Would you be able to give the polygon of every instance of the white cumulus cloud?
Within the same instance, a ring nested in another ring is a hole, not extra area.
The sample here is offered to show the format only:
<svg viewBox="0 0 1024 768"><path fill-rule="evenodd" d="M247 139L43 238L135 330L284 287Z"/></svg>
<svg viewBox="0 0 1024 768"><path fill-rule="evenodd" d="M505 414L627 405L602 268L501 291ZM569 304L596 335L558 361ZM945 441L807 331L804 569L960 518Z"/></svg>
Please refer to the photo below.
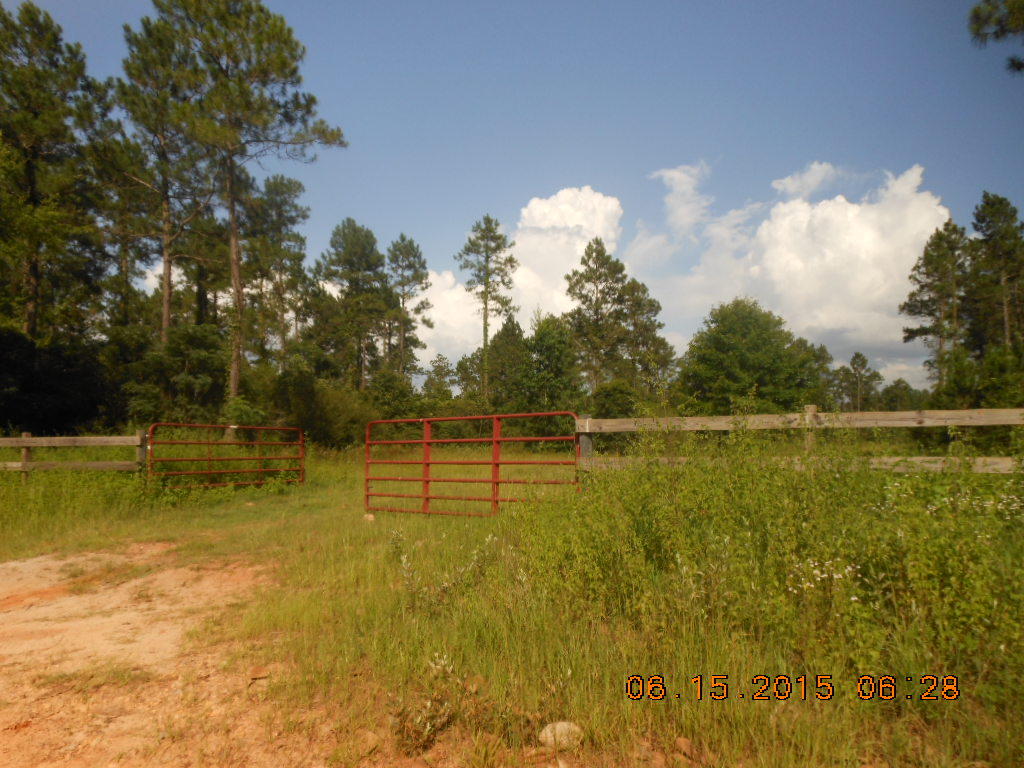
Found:
<svg viewBox="0 0 1024 768"><path fill-rule="evenodd" d="M703 249L696 265L651 285L665 308L668 327L696 329L712 305L743 295L757 299L767 308L781 315L795 332L815 342L827 344L839 363L847 361L854 351L864 351L876 365L921 384L924 376L907 373L920 364L922 349L901 343L904 320L897 312L909 289L908 275L929 236L950 214L935 194L922 189L923 167L916 165L899 175L887 174L883 184L860 200L850 200L841 195L814 203L800 197L775 203L764 214L764 206L753 204L712 219L702 230Z"/></svg>
<svg viewBox="0 0 1024 768"><path fill-rule="evenodd" d="M782 194L791 197L806 198L814 192L834 182L840 178L841 174L837 168L828 162L813 161L804 170L783 178L774 180L771 184L773 188Z"/></svg>
<svg viewBox="0 0 1024 768"><path fill-rule="evenodd" d="M699 184L709 175L709 166L702 161L693 165L681 165L674 168L658 170L651 174L650 178L663 181L667 188L665 203L668 223L674 235L679 239L691 234L695 227L707 220L712 198L698 191Z"/></svg>

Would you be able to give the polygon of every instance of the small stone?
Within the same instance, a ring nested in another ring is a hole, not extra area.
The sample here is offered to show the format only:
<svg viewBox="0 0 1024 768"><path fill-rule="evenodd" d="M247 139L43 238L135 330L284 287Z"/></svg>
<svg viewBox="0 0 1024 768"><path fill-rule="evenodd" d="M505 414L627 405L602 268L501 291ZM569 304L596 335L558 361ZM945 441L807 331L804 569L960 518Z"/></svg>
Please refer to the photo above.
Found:
<svg viewBox="0 0 1024 768"><path fill-rule="evenodd" d="M556 749L573 750L583 742L583 731L577 724L567 721L561 721L547 724L541 731L538 738L541 744L547 747Z"/></svg>
<svg viewBox="0 0 1024 768"><path fill-rule="evenodd" d="M245 506L249 507L253 507L256 506L255 502L254 502L248 501L250 502L245 502Z"/></svg>
<svg viewBox="0 0 1024 768"><path fill-rule="evenodd" d="M375 515L372 513L366 513L362 518L366 521L371 522L375 520Z"/></svg>

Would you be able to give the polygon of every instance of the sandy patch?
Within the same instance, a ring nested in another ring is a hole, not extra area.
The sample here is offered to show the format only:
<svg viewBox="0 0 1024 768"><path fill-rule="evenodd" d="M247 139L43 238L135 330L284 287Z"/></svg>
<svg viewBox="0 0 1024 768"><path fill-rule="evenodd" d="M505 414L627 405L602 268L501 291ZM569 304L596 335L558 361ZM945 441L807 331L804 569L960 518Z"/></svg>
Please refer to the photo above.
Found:
<svg viewBox="0 0 1024 768"><path fill-rule="evenodd" d="M251 595L267 578L251 566L232 564L214 568L179 567L169 555L170 545L137 545L123 553L92 553L66 558L47 556L0 564L0 765L10 768L34 766L185 765L321 765L328 733L291 724L291 732L282 734L279 719L263 700L274 668L264 669L257 680L227 664L224 650L187 642L186 634L213 612Z"/></svg>

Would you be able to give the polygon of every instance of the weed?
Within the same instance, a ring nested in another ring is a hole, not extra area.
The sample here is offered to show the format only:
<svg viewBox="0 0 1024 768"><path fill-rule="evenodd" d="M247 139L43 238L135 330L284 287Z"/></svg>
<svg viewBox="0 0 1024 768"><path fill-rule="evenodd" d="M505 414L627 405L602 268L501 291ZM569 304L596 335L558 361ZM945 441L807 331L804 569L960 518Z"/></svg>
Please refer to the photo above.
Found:
<svg viewBox="0 0 1024 768"><path fill-rule="evenodd" d="M52 673L37 675L32 682L39 687L55 687L80 694L87 695L103 687L122 687L147 683L154 679L153 675L143 668L110 662L70 672Z"/></svg>

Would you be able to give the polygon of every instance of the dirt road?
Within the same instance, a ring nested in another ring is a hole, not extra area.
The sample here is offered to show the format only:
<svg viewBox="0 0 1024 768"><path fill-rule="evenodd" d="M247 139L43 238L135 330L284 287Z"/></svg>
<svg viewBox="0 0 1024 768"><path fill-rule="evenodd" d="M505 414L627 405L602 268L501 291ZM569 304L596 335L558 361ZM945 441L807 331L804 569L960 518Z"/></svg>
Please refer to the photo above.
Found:
<svg viewBox="0 0 1024 768"><path fill-rule="evenodd" d="M250 566L184 567L177 564L170 544L145 544L117 553L93 553L64 558L48 556L0 564L0 764L7 767L140 765L293 766L323 765L332 737L319 726L290 723L287 733L261 694L276 670L252 666L237 650L189 641L189 631L201 627L204 619L238 599L250 598L266 578Z"/></svg>

